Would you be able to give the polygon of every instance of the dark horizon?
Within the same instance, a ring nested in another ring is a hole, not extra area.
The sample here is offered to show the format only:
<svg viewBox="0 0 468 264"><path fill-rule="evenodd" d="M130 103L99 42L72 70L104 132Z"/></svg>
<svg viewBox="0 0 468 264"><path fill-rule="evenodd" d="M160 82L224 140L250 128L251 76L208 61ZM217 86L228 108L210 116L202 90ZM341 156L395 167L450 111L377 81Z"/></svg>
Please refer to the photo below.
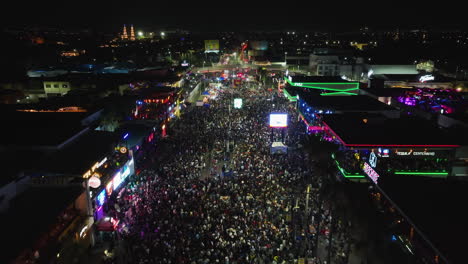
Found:
<svg viewBox="0 0 468 264"><path fill-rule="evenodd" d="M90 28L103 31L119 31L122 24L133 24L137 27L144 28L179 28L196 31L212 31L299 30L348 30L364 26L387 29L396 28L453 28L466 29L467 24L464 18L463 10L455 8L439 7L414 7L392 3L392 6L379 6L372 4L329 6L322 4L316 5L295 4L276 6L269 4L262 5L257 3L253 5L244 3L224 5L216 4L211 5L204 2L193 6L183 5L179 6L169 3L147 3L143 5L136 3L132 5L105 5L104 3L82 4L78 6L66 6L50 3L30 4L27 10L19 12L14 11L23 8L15 5L9 8L13 12L6 12L0 20L3 26L14 26L31 25L70 28Z"/></svg>

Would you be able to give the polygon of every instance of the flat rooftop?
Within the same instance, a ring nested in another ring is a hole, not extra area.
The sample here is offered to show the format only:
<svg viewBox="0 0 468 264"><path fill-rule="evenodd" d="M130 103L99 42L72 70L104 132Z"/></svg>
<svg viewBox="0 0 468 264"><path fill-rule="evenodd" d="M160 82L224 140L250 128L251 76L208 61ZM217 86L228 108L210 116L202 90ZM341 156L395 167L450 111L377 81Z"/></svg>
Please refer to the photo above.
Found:
<svg viewBox="0 0 468 264"><path fill-rule="evenodd" d="M109 153L113 150L114 144L118 142L119 137L115 133L99 131L90 131L68 145L67 145L62 149L44 157L44 159L41 163L42 165L37 169L40 171L55 173L60 173L74 175L82 175L97 162L101 160Z"/></svg>
<svg viewBox="0 0 468 264"><path fill-rule="evenodd" d="M302 83L358 83L356 82L351 82L344 80L339 76L291 76L291 81L295 83L297 82Z"/></svg>
<svg viewBox="0 0 468 264"><path fill-rule="evenodd" d="M415 82L419 82L420 77L424 75L432 75L435 77L434 80L429 80L425 82L430 83L447 82L451 82L455 80L455 79L441 75L435 74L377 74L372 76L372 78L381 79L383 79L387 81L396 81Z"/></svg>
<svg viewBox="0 0 468 264"><path fill-rule="evenodd" d="M83 192L82 186L75 186L73 187L51 187L31 188L20 195L13 200L9 210L1 215L1 225L0 229L2 233L2 253L0 257L0 262L9 264L9 260L16 257L23 249L32 247L42 234L46 233L57 220L57 216Z"/></svg>
<svg viewBox="0 0 468 264"><path fill-rule="evenodd" d="M11 182L17 178L20 172L32 169L38 165L44 154L42 151L26 149L24 150L8 150L0 151L0 160L2 160L2 172L0 176L0 187Z"/></svg>
<svg viewBox="0 0 468 264"><path fill-rule="evenodd" d="M398 110L394 108L375 99L368 96L359 95L351 96L320 96L315 93L304 92L300 91L296 91L299 95L300 100L306 102L309 106L320 109L332 109L336 111L381 111Z"/></svg>
<svg viewBox="0 0 468 264"><path fill-rule="evenodd" d="M447 259L453 263L466 263L466 250L465 243L461 243L468 235L468 218L464 210L463 205L468 203L468 182L452 181L444 179L430 178L426 178L415 176L392 175L391 177L380 177L378 185L409 218L415 225Z"/></svg>
<svg viewBox="0 0 468 264"><path fill-rule="evenodd" d="M348 113L344 114L339 114L323 115L323 122L338 136L340 141L346 146L353 147L370 147L374 146L405 147L458 147L461 140L452 136L446 131L441 129L433 122L414 117L403 117L396 119L390 119L379 115L375 115L364 113Z"/></svg>
<svg viewBox="0 0 468 264"><path fill-rule="evenodd" d="M25 147L32 146L57 146L76 134L85 129L85 127L81 125L81 121L90 114L77 112L78 113L37 112L25 112L7 111L0 114L0 121L2 125L0 132L0 145L7 146L21 146Z"/></svg>
<svg viewBox="0 0 468 264"><path fill-rule="evenodd" d="M162 98L168 96L177 91L177 89L172 87L162 86L155 86L157 87L142 88L137 90L132 93L138 96L138 97L142 99L157 98Z"/></svg>

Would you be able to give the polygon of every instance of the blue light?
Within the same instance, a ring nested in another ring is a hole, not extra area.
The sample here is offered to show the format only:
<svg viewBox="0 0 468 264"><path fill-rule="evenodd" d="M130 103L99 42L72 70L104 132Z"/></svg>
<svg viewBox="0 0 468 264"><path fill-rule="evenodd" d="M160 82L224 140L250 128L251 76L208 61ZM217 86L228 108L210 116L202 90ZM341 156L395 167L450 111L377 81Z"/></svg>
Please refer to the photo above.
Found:
<svg viewBox="0 0 468 264"><path fill-rule="evenodd" d="M144 103L141 101L137 101L135 102L139 105L142 105Z"/></svg>
<svg viewBox="0 0 468 264"><path fill-rule="evenodd" d="M102 190L100 194L97 197L97 207L99 207L103 205L105 201L106 195L106 191L104 190L106 189Z"/></svg>
<svg viewBox="0 0 468 264"><path fill-rule="evenodd" d="M392 235L392 239L391 237L392 241L396 241L397 239L395 235Z"/></svg>
<svg viewBox="0 0 468 264"><path fill-rule="evenodd" d="M129 135L129 133L126 133L123 138L124 139L126 139Z"/></svg>

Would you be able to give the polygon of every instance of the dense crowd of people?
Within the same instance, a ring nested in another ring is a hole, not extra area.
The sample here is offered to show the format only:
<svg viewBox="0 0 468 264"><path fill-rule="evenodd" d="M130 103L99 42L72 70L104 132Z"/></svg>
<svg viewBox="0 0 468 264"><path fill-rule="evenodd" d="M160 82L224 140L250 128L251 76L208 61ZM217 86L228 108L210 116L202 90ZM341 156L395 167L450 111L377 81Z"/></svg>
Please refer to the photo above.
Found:
<svg viewBox="0 0 468 264"><path fill-rule="evenodd" d="M347 226L331 219L329 202L320 198L323 179L314 174L313 162L307 154L296 148L305 134L305 129L295 119L294 111L284 99L265 89L235 88L236 92L232 94L234 88L225 88L217 100L211 103L209 108L192 106L183 113L182 118L173 123L167 139L161 143L159 155L165 159L145 159L152 164L131 178L110 214L120 220L118 233L125 252L123 259L128 263L276 263L296 263L299 257L311 258L315 263L324 263L313 250L316 246L316 234L321 233L326 235L332 224L338 233L333 249L333 263L346 263L349 249ZM273 131L268 125L268 115L272 112L286 112L290 114L290 126L283 132ZM292 148L285 154L270 154L271 140L281 140ZM241 97L244 101L243 109L232 109L230 105L234 97Z"/></svg>

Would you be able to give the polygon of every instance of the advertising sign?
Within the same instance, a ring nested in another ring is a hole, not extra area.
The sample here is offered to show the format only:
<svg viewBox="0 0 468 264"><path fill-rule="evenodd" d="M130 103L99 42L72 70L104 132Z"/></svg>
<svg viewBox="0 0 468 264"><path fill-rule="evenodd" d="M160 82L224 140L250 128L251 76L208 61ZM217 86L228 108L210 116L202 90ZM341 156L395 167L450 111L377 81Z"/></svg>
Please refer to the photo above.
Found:
<svg viewBox="0 0 468 264"><path fill-rule="evenodd" d="M102 206L105 202L106 198L106 190L102 190L98 195L96 199L96 203L97 207L98 207Z"/></svg>
<svg viewBox="0 0 468 264"><path fill-rule="evenodd" d="M205 40L205 53L210 52L219 52L219 40Z"/></svg>
<svg viewBox="0 0 468 264"><path fill-rule="evenodd" d="M416 151L410 150L408 151L395 151L396 155L401 156L435 156L436 153L435 152L421 151Z"/></svg>
<svg viewBox="0 0 468 264"><path fill-rule="evenodd" d="M88 181L88 185L93 188L98 188L100 186L101 182L99 178L95 176L91 176L93 177L90 177Z"/></svg>
<svg viewBox="0 0 468 264"><path fill-rule="evenodd" d="M113 181L111 180L106 186L106 191L108 196L110 196L112 194L113 188Z"/></svg>
<svg viewBox="0 0 468 264"><path fill-rule="evenodd" d="M288 116L287 114L270 114L269 123L270 127L274 127L279 128L286 127L288 126L287 122Z"/></svg>
<svg viewBox="0 0 468 264"><path fill-rule="evenodd" d="M370 155L369 159L369 163L371 167L375 168L377 164L377 157L374 152L371 152Z"/></svg>
<svg viewBox="0 0 468 264"><path fill-rule="evenodd" d="M364 162L363 169L364 172L376 185L379 177L379 176L371 166L366 162Z"/></svg>
<svg viewBox="0 0 468 264"><path fill-rule="evenodd" d="M389 157L390 153L390 151L391 150L387 149L378 148L378 156L381 157Z"/></svg>
<svg viewBox="0 0 468 264"><path fill-rule="evenodd" d="M241 98L235 98L234 101L234 108L238 109L242 108L242 106L243 102Z"/></svg>
<svg viewBox="0 0 468 264"><path fill-rule="evenodd" d="M116 190L122 182L121 174L120 170L119 172L117 172L114 176L112 181L113 185L113 190Z"/></svg>

